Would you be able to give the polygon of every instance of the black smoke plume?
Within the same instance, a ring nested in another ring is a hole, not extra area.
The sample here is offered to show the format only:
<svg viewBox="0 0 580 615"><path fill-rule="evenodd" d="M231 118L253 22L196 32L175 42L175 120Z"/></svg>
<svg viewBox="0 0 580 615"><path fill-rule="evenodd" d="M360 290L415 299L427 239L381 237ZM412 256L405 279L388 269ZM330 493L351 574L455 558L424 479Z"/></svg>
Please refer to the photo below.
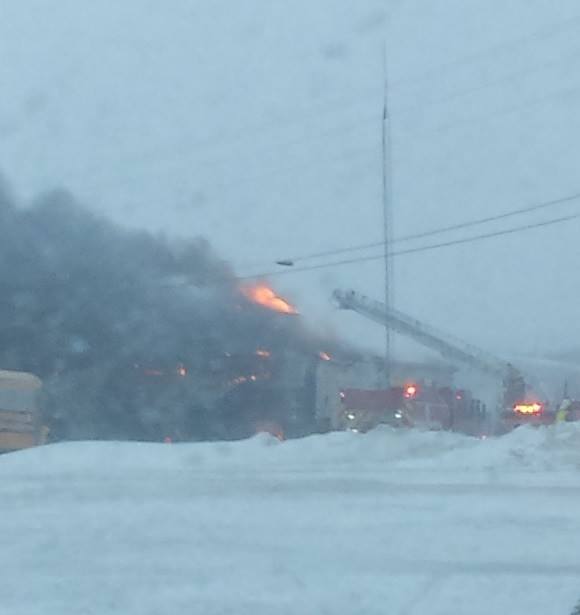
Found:
<svg viewBox="0 0 580 615"><path fill-rule="evenodd" d="M231 268L217 257L205 239L175 240L145 232L124 229L84 208L65 190L43 194L26 207L18 206L5 185L0 188L0 368L32 372L44 380L43 412L54 439L106 438L159 440L166 436L182 439L246 436L254 427L247 424L249 415L256 424L272 411L296 413L297 395L289 403L287 377L280 374L297 358L307 374L320 345L303 328L299 318L283 316L250 303L241 293ZM266 348L271 357L257 356L257 350Z"/></svg>

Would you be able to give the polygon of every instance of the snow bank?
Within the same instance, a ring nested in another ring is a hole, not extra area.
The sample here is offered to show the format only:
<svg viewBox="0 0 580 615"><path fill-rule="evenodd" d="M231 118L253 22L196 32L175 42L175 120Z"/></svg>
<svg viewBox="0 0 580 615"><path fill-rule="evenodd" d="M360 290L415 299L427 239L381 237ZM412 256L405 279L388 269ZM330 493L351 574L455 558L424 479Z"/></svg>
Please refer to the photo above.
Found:
<svg viewBox="0 0 580 615"><path fill-rule="evenodd" d="M482 441L447 433L396 432L385 428L365 435L340 433L281 443L265 434L244 442L171 445L104 442L59 444L0 457L1 615L60 615L68 613L94 615L237 614L260 615L353 615L455 614L568 615L580 594L580 523L579 426L568 425L555 429L521 429L503 438Z"/></svg>
<svg viewBox="0 0 580 615"><path fill-rule="evenodd" d="M389 470L462 471L496 470L505 472L523 470L571 471L580 469L580 424L565 424L560 426L536 428L522 427L500 438L478 439L447 432L407 431L379 428L367 434L340 432L281 442L265 433L245 441L183 444L165 444L110 442L82 442L53 445L0 457L0 473L45 475L60 472L70 475L89 472L93 474L128 472L134 470L147 472L228 470L293 471L301 468L310 471L335 469L357 471L369 468Z"/></svg>
<svg viewBox="0 0 580 615"><path fill-rule="evenodd" d="M443 454L440 462L443 467L470 470L489 470L508 471L521 470L544 471L580 470L580 424L566 424L557 426L536 428L532 427L521 427L502 437L481 441L467 451L455 446Z"/></svg>

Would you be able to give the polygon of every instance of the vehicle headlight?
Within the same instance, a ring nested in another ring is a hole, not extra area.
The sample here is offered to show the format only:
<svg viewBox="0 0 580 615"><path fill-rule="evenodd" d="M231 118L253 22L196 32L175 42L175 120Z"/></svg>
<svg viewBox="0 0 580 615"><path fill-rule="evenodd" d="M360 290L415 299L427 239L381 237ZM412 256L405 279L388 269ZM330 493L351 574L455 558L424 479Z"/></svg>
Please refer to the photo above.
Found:
<svg viewBox="0 0 580 615"><path fill-rule="evenodd" d="M357 417L356 416L354 413L350 412L346 414L346 418L349 420L353 420Z"/></svg>

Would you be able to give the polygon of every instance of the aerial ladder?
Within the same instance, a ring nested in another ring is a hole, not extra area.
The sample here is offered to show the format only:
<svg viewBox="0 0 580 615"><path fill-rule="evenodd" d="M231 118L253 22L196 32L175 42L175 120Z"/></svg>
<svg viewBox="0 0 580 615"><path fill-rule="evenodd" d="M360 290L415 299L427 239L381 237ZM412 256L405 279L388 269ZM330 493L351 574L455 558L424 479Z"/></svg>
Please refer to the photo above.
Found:
<svg viewBox="0 0 580 615"><path fill-rule="evenodd" d="M466 365L501 381L503 386L503 407L509 408L526 398L526 384L519 370L509 363L477 347L438 330L392 307L388 308L384 303L371 299L352 290L334 290L333 298L339 308L353 311L381 325L390 327L393 331L410 338L428 348L437 352L452 363Z"/></svg>

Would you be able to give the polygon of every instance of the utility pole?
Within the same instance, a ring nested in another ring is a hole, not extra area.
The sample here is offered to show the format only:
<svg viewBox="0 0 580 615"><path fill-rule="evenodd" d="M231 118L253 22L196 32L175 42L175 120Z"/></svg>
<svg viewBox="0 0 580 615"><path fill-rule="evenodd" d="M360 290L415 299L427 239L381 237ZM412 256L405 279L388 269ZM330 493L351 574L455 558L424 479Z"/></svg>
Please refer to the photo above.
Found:
<svg viewBox="0 0 580 615"><path fill-rule="evenodd" d="M384 256L384 300L386 309L390 310L392 306L393 286L392 264L390 255L393 234L392 213L392 148L389 103L389 87L386 42L385 40L383 51L383 74L384 88L382 122L382 192ZM385 378L387 387L391 385L392 375L392 347L391 330L389 325L386 321L385 326Z"/></svg>

